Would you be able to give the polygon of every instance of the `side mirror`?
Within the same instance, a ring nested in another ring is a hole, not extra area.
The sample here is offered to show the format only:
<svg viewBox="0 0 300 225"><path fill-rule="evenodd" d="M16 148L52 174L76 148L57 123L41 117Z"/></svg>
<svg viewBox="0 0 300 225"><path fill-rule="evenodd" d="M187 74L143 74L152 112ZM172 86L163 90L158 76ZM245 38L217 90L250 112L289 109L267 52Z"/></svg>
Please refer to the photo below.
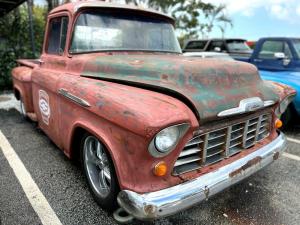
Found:
<svg viewBox="0 0 300 225"><path fill-rule="evenodd" d="M219 47L215 47L214 50L216 52L221 52L221 48Z"/></svg>
<svg viewBox="0 0 300 225"><path fill-rule="evenodd" d="M275 54L274 52L274 57L278 59L282 59L286 58L285 54L282 52L276 52Z"/></svg>

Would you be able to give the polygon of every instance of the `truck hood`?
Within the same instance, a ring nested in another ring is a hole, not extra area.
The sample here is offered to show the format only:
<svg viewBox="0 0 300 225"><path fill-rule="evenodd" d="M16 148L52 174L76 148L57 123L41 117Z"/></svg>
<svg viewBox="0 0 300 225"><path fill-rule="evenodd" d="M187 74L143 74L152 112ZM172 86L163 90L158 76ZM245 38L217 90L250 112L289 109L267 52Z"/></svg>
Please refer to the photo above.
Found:
<svg viewBox="0 0 300 225"><path fill-rule="evenodd" d="M87 57L82 70L81 76L90 77L139 87L158 91L178 98L185 102L193 111L202 123L216 119L218 114L222 111L238 107L241 100L253 97L259 97L264 101L272 100L276 103L279 99L272 86L262 81L255 67L247 63L212 59L206 59L190 58L179 55L161 55L157 54L141 55L117 55L91 55Z"/></svg>

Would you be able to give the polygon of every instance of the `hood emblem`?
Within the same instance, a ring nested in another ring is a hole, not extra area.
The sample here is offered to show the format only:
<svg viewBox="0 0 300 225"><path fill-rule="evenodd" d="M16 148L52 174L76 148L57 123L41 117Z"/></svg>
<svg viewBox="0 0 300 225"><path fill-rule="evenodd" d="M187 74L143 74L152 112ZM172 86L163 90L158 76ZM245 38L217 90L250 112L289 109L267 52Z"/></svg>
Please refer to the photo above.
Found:
<svg viewBox="0 0 300 225"><path fill-rule="evenodd" d="M218 115L220 117L230 116L250 112L256 111L256 110L270 106L274 104L275 104L275 102L271 100L263 101L261 98L257 97L251 97L253 98L249 98L241 100L238 107L234 108L233 108L219 112Z"/></svg>

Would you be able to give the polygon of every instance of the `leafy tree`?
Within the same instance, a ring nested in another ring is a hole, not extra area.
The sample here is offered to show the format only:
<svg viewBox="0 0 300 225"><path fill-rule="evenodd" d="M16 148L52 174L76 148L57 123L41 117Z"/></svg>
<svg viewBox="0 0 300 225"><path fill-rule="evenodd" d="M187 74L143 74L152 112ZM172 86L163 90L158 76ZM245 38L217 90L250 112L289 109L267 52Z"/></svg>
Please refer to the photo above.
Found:
<svg viewBox="0 0 300 225"><path fill-rule="evenodd" d="M59 5L59 0L46 0L48 7L48 12L52 11L51 10Z"/></svg>
<svg viewBox="0 0 300 225"><path fill-rule="evenodd" d="M46 0L48 7L48 12L49 12L54 8L60 5L65 3L69 3L71 1L69 0Z"/></svg>
<svg viewBox="0 0 300 225"><path fill-rule="evenodd" d="M136 5L146 5L152 8L157 9L170 14L175 18L177 31L179 34L179 40L181 44L184 39L198 38L201 33L202 38L210 33L217 24L222 33L223 38L228 24L232 26L232 22L230 18L225 14L226 6L222 5L216 6L209 3L205 3L200 0L188 0L190 1L182 0L126 0L126 3L132 3Z"/></svg>
<svg viewBox="0 0 300 225"><path fill-rule="evenodd" d="M209 3L204 3L201 1L196 0L192 0L187 3L185 2L187 1L181 1L181 3L176 5L171 15L175 18L176 22L176 27L178 31L179 31L181 36L184 36L189 39L192 38L198 38L199 34L199 32L203 36L208 25L204 18L206 17L206 13L214 9L214 5L213 5Z"/></svg>
<svg viewBox="0 0 300 225"><path fill-rule="evenodd" d="M212 32L213 27L217 24L222 33L222 38L224 38L225 31L227 27L227 25L233 26L232 20L225 14L226 6L223 4L221 4L221 5L213 7L212 9L204 10L206 19L207 17L208 23L206 28L208 34Z"/></svg>
<svg viewBox="0 0 300 225"><path fill-rule="evenodd" d="M16 64L16 59L21 58L32 58L36 56L36 53L32 52L30 40L30 35L28 13L27 8L24 4L0 19L0 90L7 88L11 88L11 70ZM44 17L46 9L42 7L33 7L33 13L34 37L37 51L40 52L42 48L43 39L44 33L45 19Z"/></svg>

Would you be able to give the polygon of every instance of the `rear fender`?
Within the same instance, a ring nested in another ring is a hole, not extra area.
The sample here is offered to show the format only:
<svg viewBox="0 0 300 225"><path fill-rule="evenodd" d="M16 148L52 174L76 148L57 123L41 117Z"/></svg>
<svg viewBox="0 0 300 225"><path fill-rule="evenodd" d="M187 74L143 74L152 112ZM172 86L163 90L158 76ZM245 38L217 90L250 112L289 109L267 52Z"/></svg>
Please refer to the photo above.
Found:
<svg viewBox="0 0 300 225"><path fill-rule="evenodd" d="M15 96L19 101L22 97L27 113L33 113L34 111L32 97L32 86L31 77L32 69L28 67L24 66L20 66L13 69L12 72L13 84Z"/></svg>

